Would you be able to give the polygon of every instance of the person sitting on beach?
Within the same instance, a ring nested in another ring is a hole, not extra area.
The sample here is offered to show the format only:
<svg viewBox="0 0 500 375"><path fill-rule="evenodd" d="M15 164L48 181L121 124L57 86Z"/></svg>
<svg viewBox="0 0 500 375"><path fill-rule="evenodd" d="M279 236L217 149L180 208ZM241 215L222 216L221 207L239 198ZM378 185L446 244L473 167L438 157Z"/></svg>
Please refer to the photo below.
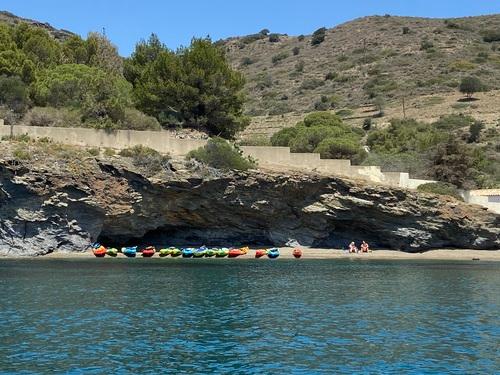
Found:
<svg viewBox="0 0 500 375"><path fill-rule="evenodd" d="M366 253L370 252L369 247L368 243L367 243L363 240L361 245L360 246L361 252Z"/></svg>
<svg viewBox="0 0 500 375"><path fill-rule="evenodd" d="M351 242L349 245L349 252L352 253L356 253L358 252L358 248L356 246L354 242Z"/></svg>

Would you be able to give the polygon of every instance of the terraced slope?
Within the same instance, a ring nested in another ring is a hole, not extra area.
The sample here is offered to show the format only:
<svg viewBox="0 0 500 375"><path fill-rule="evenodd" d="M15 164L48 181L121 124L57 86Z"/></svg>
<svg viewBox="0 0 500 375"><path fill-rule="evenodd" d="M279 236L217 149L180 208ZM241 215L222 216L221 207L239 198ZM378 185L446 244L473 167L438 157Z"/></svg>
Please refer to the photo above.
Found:
<svg viewBox="0 0 500 375"><path fill-rule="evenodd" d="M247 112L252 115L276 115L292 112L302 113L316 109L327 109L332 102L336 107L348 106L354 108L374 102L374 98L379 97L379 101L389 102L404 97L450 93L456 90L461 78L468 75L478 76L491 89L500 89L500 41L491 41L491 37L500 34L500 14L447 20L388 16L376 16L361 18L326 30L323 43L312 46L312 36L265 35L261 34L232 38L219 42L224 45L232 64L243 72L247 78L248 105Z"/></svg>

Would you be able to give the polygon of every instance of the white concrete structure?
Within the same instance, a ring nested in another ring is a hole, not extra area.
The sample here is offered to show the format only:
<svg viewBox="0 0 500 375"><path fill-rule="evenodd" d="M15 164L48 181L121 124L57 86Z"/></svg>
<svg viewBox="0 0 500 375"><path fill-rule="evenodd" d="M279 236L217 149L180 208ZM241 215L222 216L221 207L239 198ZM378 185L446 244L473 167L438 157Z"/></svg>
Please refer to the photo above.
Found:
<svg viewBox="0 0 500 375"><path fill-rule="evenodd" d="M466 202L480 205L487 208L492 211L500 214L500 189L485 189L481 190L473 190L460 192L462 196Z"/></svg>

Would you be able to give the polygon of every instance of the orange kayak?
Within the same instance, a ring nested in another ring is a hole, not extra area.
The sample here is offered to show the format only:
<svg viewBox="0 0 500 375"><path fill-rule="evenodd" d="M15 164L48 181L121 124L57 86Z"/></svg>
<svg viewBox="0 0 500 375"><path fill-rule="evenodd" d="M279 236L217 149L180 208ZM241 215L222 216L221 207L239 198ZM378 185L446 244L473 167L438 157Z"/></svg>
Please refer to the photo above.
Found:
<svg viewBox="0 0 500 375"><path fill-rule="evenodd" d="M107 250L104 246L100 246L97 248L93 249L93 254L97 257L104 257L106 254Z"/></svg>
<svg viewBox="0 0 500 375"><path fill-rule="evenodd" d="M260 250L256 250L255 257L256 258L260 258L266 255L267 255L267 251L262 249L258 249Z"/></svg>
<svg viewBox="0 0 500 375"><path fill-rule="evenodd" d="M295 258L300 258L302 255L302 251L300 249L296 248L292 251L294 252L292 253Z"/></svg>
<svg viewBox="0 0 500 375"><path fill-rule="evenodd" d="M239 256L242 255L246 254L246 251L244 251L240 249L230 249L228 253L228 257L230 258L234 258Z"/></svg>
<svg viewBox="0 0 500 375"><path fill-rule="evenodd" d="M142 251L142 256L145 257L152 257L155 253L156 251L154 247L152 246L151 246L144 248Z"/></svg>

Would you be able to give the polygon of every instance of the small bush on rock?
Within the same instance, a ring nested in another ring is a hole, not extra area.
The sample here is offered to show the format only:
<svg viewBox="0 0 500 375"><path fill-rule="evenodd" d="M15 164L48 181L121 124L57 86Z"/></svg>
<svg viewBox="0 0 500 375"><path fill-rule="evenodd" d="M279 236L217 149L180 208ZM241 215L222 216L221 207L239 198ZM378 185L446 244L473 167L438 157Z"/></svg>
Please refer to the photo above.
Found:
<svg viewBox="0 0 500 375"><path fill-rule="evenodd" d="M188 153L187 158L196 160L215 168L227 170L231 169L240 170L247 170L256 167L256 162L250 158L247 158L242 155L242 151L224 139L219 137L214 137L208 141L206 145Z"/></svg>
<svg viewBox="0 0 500 375"><path fill-rule="evenodd" d="M139 168L149 176L151 176L163 170L170 159L170 155L162 155L157 151L148 147L142 145L138 145L131 148L124 149L119 152L120 156L127 157L131 158L133 165Z"/></svg>
<svg viewBox="0 0 500 375"><path fill-rule="evenodd" d="M441 195L451 196L459 200L463 201L463 199L460 195L456 186L450 183L442 182L437 182L433 183L429 183L423 184L417 187L417 190L421 192L436 194Z"/></svg>

